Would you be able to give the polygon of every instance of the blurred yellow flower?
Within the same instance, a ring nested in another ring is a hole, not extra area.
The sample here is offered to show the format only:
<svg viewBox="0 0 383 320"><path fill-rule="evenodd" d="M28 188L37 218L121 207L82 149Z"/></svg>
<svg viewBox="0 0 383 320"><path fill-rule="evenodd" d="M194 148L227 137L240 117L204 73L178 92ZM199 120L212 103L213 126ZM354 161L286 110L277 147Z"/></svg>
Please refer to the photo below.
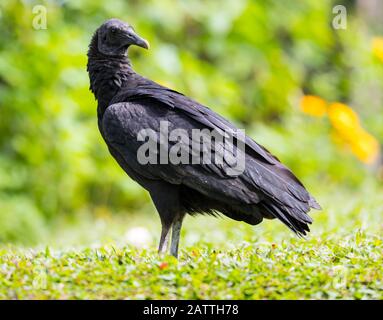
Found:
<svg viewBox="0 0 383 320"><path fill-rule="evenodd" d="M344 138L343 136L339 134L339 132L335 130L331 130L330 135L331 139L336 145L345 147L346 145L347 147L348 143Z"/></svg>
<svg viewBox="0 0 383 320"><path fill-rule="evenodd" d="M312 95L304 95L301 100L301 110L307 114L318 117L322 117L327 113L328 116L333 129L331 136L335 144L348 148L359 160L367 164L373 164L378 160L381 151L379 142L370 134L363 129L360 123L359 118L356 112L346 104L335 102L328 105L328 103L320 97ZM383 62L383 37L374 39L374 52Z"/></svg>
<svg viewBox="0 0 383 320"><path fill-rule="evenodd" d="M382 61L383 61L383 37L374 37L372 41L372 51L374 55L375 56Z"/></svg>
<svg viewBox="0 0 383 320"><path fill-rule="evenodd" d="M334 128L344 137L351 137L351 138L355 135L355 131L360 130L360 125L359 121L358 116L351 108L344 104L336 102L338 103L333 103L329 106L328 111L328 115L331 123Z"/></svg>
<svg viewBox="0 0 383 320"><path fill-rule="evenodd" d="M378 159L380 151L380 147L378 141L371 135L364 130L360 130L352 142L351 147L353 153L357 156L359 160L367 164L372 164Z"/></svg>
<svg viewBox="0 0 383 320"><path fill-rule="evenodd" d="M370 134L362 128L357 114L351 108L344 104L340 103L332 103L328 109L328 115L331 123L335 130L335 135L337 143L343 143L349 146L354 155L361 161L368 164L372 164L379 156L380 150L379 142Z"/></svg>
<svg viewBox="0 0 383 320"><path fill-rule="evenodd" d="M321 98L317 96L310 95L306 95L302 97L300 106L302 111L307 114L318 117L321 117L326 114L327 109L327 105L326 101Z"/></svg>

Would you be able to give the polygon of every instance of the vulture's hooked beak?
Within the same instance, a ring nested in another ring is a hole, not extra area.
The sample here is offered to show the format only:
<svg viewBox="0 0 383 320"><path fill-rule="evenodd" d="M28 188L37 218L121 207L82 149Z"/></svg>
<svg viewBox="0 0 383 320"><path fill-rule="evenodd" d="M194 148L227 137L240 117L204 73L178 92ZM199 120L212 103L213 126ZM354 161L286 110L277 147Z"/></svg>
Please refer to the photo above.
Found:
<svg viewBox="0 0 383 320"><path fill-rule="evenodd" d="M129 38L130 44L138 46L143 48L148 49L150 48L149 42L146 40L142 38L133 31L131 30L129 33Z"/></svg>

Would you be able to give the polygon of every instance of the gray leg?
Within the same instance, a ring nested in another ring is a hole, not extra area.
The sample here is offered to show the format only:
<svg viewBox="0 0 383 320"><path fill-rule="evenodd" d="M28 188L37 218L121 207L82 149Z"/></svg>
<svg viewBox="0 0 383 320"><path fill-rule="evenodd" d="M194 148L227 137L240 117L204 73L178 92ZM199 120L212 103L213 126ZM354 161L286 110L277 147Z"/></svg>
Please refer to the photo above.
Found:
<svg viewBox="0 0 383 320"><path fill-rule="evenodd" d="M179 186L157 181L158 182L152 182L149 186L150 193L151 197L160 217L162 226L161 238L160 241L158 251L161 255L167 252L168 242L170 234L170 229L174 221L178 218L180 210L179 195Z"/></svg>
<svg viewBox="0 0 383 320"><path fill-rule="evenodd" d="M165 224L163 222L162 227L161 236L158 251L159 254L163 254L166 253L168 246L168 242L170 234L170 229L171 225Z"/></svg>
<svg viewBox="0 0 383 320"><path fill-rule="evenodd" d="M180 235L182 225L183 217L183 216L174 221L174 222L172 226L172 236L171 243L170 254L177 258L178 254L178 250Z"/></svg>

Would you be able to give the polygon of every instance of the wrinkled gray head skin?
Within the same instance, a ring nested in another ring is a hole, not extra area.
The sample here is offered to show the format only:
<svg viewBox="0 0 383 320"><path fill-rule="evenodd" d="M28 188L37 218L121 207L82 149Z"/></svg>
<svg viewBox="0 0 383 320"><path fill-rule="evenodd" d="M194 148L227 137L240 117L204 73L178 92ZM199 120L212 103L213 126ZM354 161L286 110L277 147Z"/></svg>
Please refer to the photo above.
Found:
<svg viewBox="0 0 383 320"><path fill-rule="evenodd" d="M125 55L127 50L130 45L135 45L149 50L149 45L148 41L142 38L136 34L132 26L120 20L116 19L110 19L100 26L97 32L98 36L98 51L105 55L112 56Z"/></svg>

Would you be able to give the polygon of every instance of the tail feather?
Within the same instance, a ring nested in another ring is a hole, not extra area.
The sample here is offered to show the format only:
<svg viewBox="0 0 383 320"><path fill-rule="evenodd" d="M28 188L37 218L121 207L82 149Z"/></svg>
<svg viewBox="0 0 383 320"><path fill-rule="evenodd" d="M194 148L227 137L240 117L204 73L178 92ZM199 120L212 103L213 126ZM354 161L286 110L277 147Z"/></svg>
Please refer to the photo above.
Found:
<svg viewBox="0 0 383 320"><path fill-rule="evenodd" d="M308 224L311 224L313 220L306 213L300 212L299 215L293 213L291 209L287 209L286 207L282 207L276 204L271 201L263 202L261 204L262 208L274 217L279 219L282 222L290 229L299 236L305 236L310 230Z"/></svg>
<svg viewBox="0 0 383 320"><path fill-rule="evenodd" d="M310 207L314 209L321 210L322 208L318 202L311 196L310 197L309 202L308 202Z"/></svg>

